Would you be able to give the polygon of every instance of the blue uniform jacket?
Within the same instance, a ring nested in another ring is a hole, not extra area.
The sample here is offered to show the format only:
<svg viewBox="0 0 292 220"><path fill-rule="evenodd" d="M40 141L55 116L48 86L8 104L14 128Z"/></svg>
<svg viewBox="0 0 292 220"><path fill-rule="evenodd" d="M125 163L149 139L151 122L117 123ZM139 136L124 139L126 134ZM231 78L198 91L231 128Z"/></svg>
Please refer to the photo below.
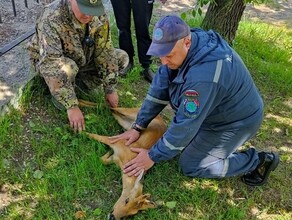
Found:
<svg viewBox="0 0 292 220"><path fill-rule="evenodd" d="M187 57L179 70L172 70L164 65L160 67L155 76L140 111L137 116L136 123L142 127L147 127L151 120L169 103L174 111L175 115L163 137L150 149L149 156L154 162L158 162L162 160L167 160L173 157L183 150L194 138L198 132L206 130L210 131L215 131L233 129L239 129L252 123L254 118L258 117L262 117L263 107L263 101L252 79L248 70L239 56L221 37L221 36L213 31L205 31L196 28L191 30L192 38L192 42Z"/></svg>

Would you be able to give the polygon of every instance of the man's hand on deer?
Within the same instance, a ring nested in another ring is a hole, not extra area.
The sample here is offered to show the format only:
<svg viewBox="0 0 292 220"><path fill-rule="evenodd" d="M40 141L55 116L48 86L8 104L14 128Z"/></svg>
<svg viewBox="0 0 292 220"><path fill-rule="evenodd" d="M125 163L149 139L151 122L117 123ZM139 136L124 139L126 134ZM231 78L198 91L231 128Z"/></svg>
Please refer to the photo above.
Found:
<svg viewBox="0 0 292 220"><path fill-rule="evenodd" d="M109 137L111 145L112 144L113 144L123 139L128 141L124 144L128 146L132 143L139 139L140 135L140 132L137 131L133 129L130 129L119 135L114 136L110 137Z"/></svg>
<svg viewBox="0 0 292 220"><path fill-rule="evenodd" d="M148 150L141 148L131 148L132 151L138 153L138 155L133 159L124 165L123 170L123 172L129 176L138 176L141 172L145 171L144 172L151 168L154 164L154 162L149 158L148 154Z"/></svg>

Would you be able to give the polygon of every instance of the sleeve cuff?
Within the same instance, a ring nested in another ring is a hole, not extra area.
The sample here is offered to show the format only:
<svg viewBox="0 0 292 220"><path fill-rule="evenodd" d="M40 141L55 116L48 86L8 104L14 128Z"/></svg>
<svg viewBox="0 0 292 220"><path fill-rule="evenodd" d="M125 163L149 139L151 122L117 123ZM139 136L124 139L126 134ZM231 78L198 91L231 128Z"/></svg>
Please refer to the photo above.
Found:
<svg viewBox="0 0 292 220"><path fill-rule="evenodd" d="M106 86L104 90L105 94L110 94L116 91L115 87L113 86Z"/></svg>
<svg viewBox="0 0 292 220"><path fill-rule="evenodd" d="M72 109L70 108L78 107L79 101L78 103L78 99L73 99L75 100L67 100L67 101L62 103L66 109L67 110Z"/></svg>
<svg viewBox="0 0 292 220"><path fill-rule="evenodd" d="M156 163L160 161L161 161L161 155L159 155L155 154L155 151L154 153L151 149L148 153L149 158L154 162Z"/></svg>

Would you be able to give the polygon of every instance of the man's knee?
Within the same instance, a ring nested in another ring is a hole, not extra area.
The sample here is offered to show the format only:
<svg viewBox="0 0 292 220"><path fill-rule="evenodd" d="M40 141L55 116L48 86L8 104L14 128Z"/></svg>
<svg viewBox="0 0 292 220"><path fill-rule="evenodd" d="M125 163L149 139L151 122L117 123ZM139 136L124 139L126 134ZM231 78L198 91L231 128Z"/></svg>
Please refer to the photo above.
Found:
<svg viewBox="0 0 292 220"><path fill-rule="evenodd" d="M186 162L181 159L179 161L180 171L184 174L182 175L193 177L202 177L203 172L203 168L200 167L199 164L193 164L193 163L191 164Z"/></svg>
<svg viewBox="0 0 292 220"><path fill-rule="evenodd" d="M202 159L201 161L196 163L195 161L185 161L180 158L179 164L181 172L186 176L194 177L207 178L221 178L225 176L224 162L225 161L220 159L211 161L210 159L206 158Z"/></svg>

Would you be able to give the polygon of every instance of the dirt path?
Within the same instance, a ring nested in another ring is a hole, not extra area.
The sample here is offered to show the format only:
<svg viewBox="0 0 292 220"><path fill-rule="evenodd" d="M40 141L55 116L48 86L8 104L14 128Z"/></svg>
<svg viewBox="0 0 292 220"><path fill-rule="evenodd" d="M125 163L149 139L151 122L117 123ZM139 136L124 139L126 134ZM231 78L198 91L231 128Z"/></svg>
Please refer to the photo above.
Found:
<svg viewBox="0 0 292 220"><path fill-rule="evenodd" d="M292 29L292 0L273 0L273 2L268 5L256 5L248 4L246 8L244 13L243 18L247 18L255 20L260 20L274 25L281 26L285 26L290 29ZM164 6L160 6L156 8L159 14L161 9L163 14L176 13L180 13L188 10L195 6L194 0L168 0ZM154 15L155 17L155 12Z"/></svg>
<svg viewBox="0 0 292 220"><path fill-rule="evenodd" d="M256 6L250 5L247 6L244 13L244 17L250 18L254 20L259 20L278 26L285 26L289 29L292 29L292 0L274 0L274 1L270 6L260 5Z"/></svg>
<svg viewBox="0 0 292 220"><path fill-rule="evenodd" d="M38 3L34 0L27 0L28 4L28 8L25 7L24 0L15 0L16 6L16 12L18 16L14 17L13 9L11 1L0 1L0 14L2 22L0 25L0 47L4 46L7 43L25 33L29 28L33 27L35 20L40 9L43 5L53 0L39 0L40 3ZM289 28L292 28L292 0L274 0L273 4L270 6L261 5L259 6L248 4L243 17L251 18L255 20L260 20L277 25L285 25ZM167 14L177 13L181 13L190 9L194 6L196 0L168 0L164 5L159 2L159 0L156 0L154 9L153 14L154 18L156 16L160 17ZM104 0L107 10L111 12L110 0Z"/></svg>

